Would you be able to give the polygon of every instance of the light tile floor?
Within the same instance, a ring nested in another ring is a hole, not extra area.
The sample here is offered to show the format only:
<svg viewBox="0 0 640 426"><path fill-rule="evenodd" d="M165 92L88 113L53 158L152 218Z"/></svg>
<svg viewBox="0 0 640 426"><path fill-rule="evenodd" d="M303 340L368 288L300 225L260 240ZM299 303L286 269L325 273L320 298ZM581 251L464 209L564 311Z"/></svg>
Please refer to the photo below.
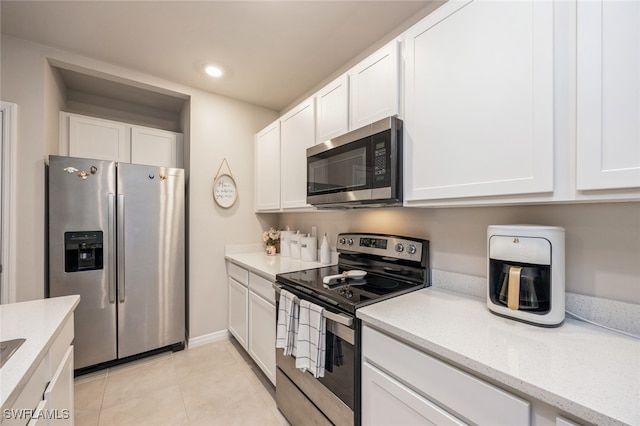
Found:
<svg viewBox="0 0 640 426"><path fill-rule="evenodd" d="M75 380L75 422L76 426L139 425L250 425L279 426L288 424L276 406L273 386L243 350L232 340L225 340L173 353L169 352L79 377Z"/></svg>

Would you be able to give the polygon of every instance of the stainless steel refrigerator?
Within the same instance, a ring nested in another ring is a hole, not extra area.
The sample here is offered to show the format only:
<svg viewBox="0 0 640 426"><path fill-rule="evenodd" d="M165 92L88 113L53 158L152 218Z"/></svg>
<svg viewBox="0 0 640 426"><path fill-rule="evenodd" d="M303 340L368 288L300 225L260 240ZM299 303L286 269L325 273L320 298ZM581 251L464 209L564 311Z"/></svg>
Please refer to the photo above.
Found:
<svg viewBox="0 0 640 426"><path fill-rule="evenodd" d="M79 369L169 346L183 345L185 340L185 305L184 170L178 169L57 156L50 156L48 169L49 297L80 294L81 300L75 312L75 368Z"/></svg>

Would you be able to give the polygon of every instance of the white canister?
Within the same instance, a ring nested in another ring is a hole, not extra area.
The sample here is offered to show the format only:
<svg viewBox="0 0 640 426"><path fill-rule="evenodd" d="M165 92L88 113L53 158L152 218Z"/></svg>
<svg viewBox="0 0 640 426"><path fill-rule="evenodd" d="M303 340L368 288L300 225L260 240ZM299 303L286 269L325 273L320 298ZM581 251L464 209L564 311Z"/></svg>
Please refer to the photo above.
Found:
<svg viewBox="0 0 640 426"><path fill-rule="evenodd" d="M282 231L281 232L281 244L280 251L281 257L290 257L291 255L291 236L293 235L293 231L288 230L284 230Z"/></svg>
<svg viewBox="0 0 640 426"><path fill-rule="evenodd" d="M327 240L326 233L323 237L323 238L320 250L320 261L322 265L327 265L331 263L331 256L330 247Z"/></svg>
<svg viewBox="0 0 640 426"><path fill-rule="evenodd" d="M301 255L300 244L301 244L301 240L303 235L299 233L299 230L296 234L292 234L291 236L290 247L290 255L292 259L300 259Z"/></svg>
<svg viewBox="0 0 640 426"><path fill-rule="evenodd" d="M301 252L301 261L317 261L317 237L302 237L300 246Z"/></svg>

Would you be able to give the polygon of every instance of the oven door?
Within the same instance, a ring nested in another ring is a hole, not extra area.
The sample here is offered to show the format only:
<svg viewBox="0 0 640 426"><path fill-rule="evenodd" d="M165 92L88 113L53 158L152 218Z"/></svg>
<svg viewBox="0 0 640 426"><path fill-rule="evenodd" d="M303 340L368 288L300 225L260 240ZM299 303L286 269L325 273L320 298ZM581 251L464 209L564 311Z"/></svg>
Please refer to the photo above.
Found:
<svg viewBox="0 0 640 426"><path fill-rule="evenodd" d="M356 372L357 366L355 318L342 313L333 312L323 303L310 297L301 296L299 292L287 288L299 297L325 307L326 331L326 357L324 377L315 378L311 372L303 372L295 367L295 357L284 355L283 349L276 349L277 374L276 379L276 400L279 408L292 424L328 424L327 420L336 425L353 425L356 402ZM279 306L279 296L276 302ZM275 289L279 293L279 286Z"/></svg>

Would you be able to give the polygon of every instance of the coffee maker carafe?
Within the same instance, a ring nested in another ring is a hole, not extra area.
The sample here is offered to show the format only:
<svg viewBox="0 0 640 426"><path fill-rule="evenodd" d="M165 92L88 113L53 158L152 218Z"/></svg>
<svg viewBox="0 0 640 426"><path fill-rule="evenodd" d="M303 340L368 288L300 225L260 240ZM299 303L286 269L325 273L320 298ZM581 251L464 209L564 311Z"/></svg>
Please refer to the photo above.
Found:
<svg viewBox="0 0 640 426"><path fill-rule="evenodd" d="M493 225L488 227L488 268L487 305L493 313L537 325L546 326L559 326L564 320L565 281L564 272L564 229L559 227L527 225L515 225L503 226Z"/></svg>

